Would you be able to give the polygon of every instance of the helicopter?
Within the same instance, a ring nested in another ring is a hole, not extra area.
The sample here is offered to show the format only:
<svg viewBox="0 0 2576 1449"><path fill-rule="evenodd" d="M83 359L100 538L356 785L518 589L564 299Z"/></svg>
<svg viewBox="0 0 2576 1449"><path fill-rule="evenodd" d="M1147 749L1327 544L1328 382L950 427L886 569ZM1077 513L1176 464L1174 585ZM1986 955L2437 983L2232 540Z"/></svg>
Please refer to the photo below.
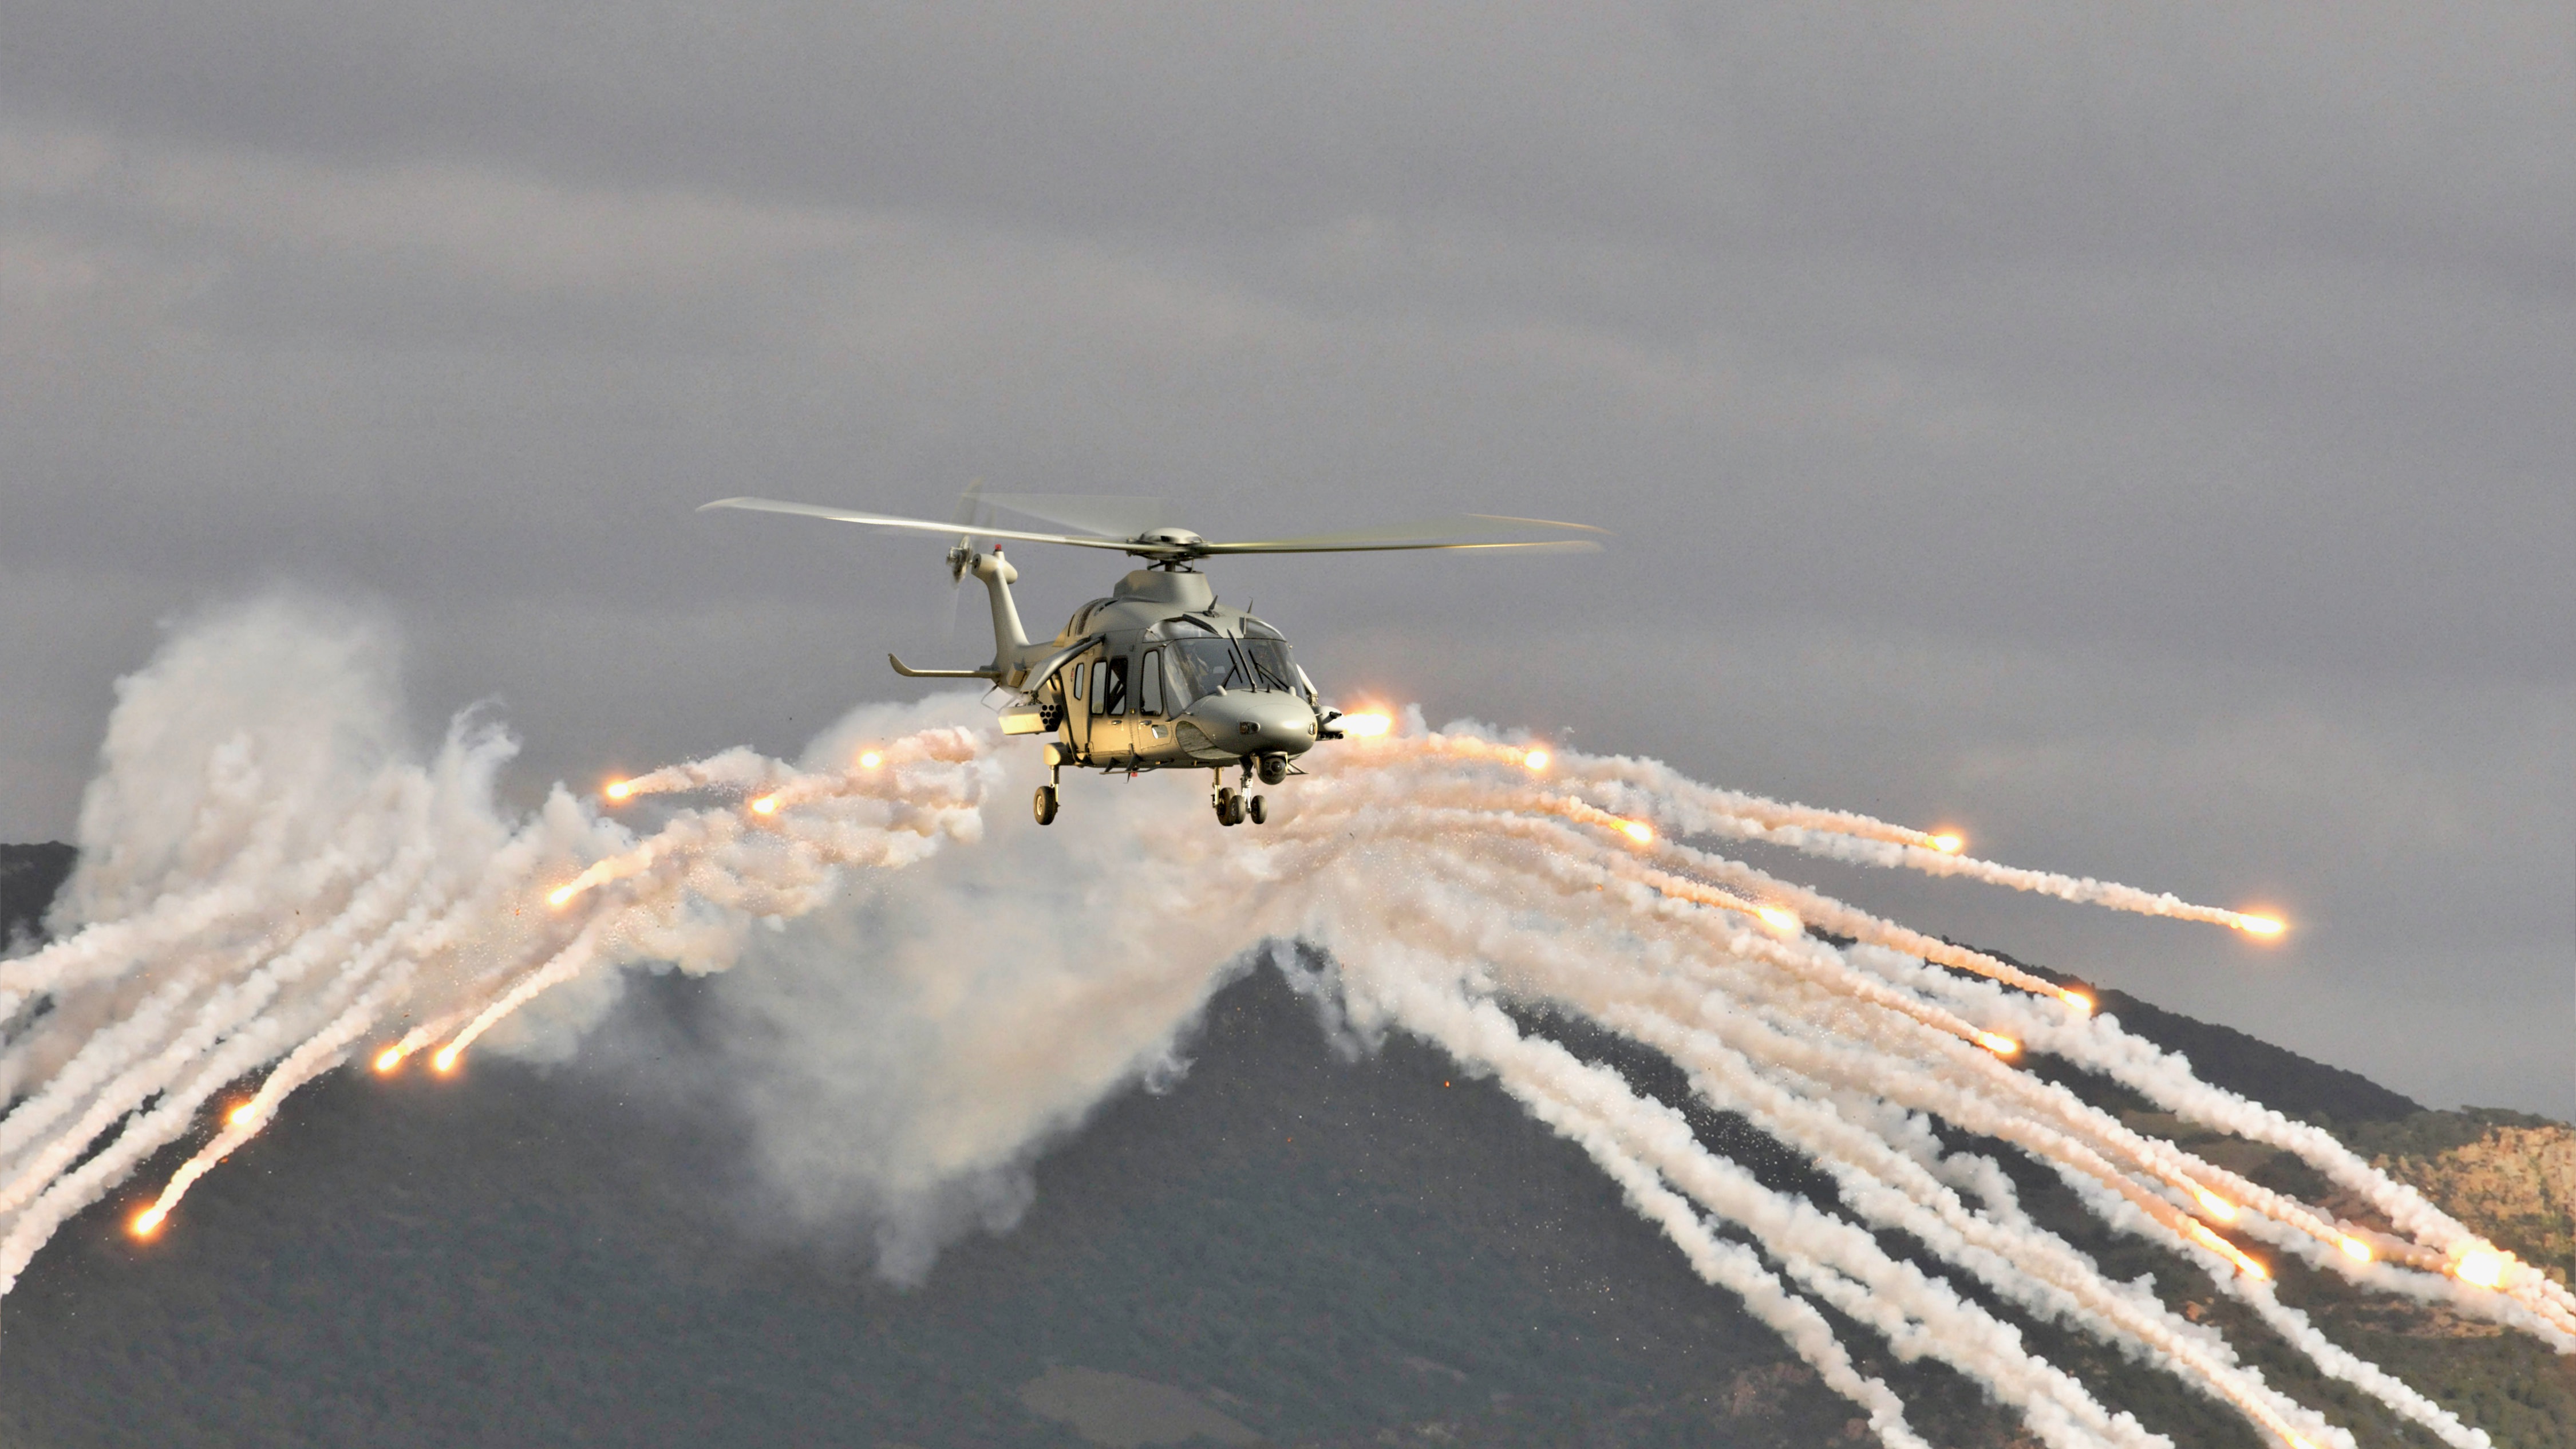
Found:
<svg viewBox="0 0 2576 1449"><path fill-rule="evenodd" d="M1275 787L1302 770L1295 761L1320 741L1344 739L1341 711L1326 705L1280 631L1246 611L1219 605L1208 578L1190 565L1208 557L1295 553L1478 549L1597 550L1589 525L1487 515L1460 515L1335 534L1223 543L1158 521L1162 500L1063 495L980 495L980 483L968 487L950 523L754 497L720 498L698 510L742 509L896 529L957 534L945 560L953 584L972 576L987 587L995 642L992 662L973 669L918 669L889 653L891 668L905 678L982 679L1012 695L999 717L1005 735L1057 735L1045 745L1049 777L1032 799L1036 823L1051 825L1059 812L1064 769L1130 774L1164 769L1208 769L1212 775L1210 802L1221 826L1266 822L1267 808L1251 781ZM1113 585L1110 595L1081 605L1052 640L1029 641L1009 589L1020 574L1002 552L1005 540L1118 551L1147 561ZM1006 528L980 521L987 505L1086 530L1073 534ZM1498 537L1553 530L1555 538Z"/></svg>

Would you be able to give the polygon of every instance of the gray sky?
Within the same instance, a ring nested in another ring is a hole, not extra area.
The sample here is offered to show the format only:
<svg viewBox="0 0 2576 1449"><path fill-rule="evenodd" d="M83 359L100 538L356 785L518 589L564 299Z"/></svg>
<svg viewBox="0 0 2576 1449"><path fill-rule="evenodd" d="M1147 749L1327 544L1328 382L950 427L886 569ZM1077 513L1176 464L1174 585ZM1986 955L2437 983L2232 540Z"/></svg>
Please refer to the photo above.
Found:
<svg viewBox="0 0 2576 1449"><path fill-rule="evenodd" d="M1207 532L1329 528L1460 509L1584 518L1620 535L1595 558L1242 561L1215 580L1289 629L1319 680L1670 760L1724 784L1965 828L1994 857L2287 911L2300 927L2284 947L1937 883L1806 872L1871 905L2255 1031L2425 1097L2576 1112L2576 479L2576 20L2564 6L1299 7L126 3L13 6L0 95L0 839L65 835L117 676L147 658L162 618L282 578L381 602L409 632L421 719L494 694L528 738L527 785L748 743L784 750L858 699L902 696L881 654L940 655L937 543L689 509L740 491L940 514L970 476L1001 490L1164 493ZM1048 626L1115 574L1096 557L1031 551L1022 603ZM976 653L973 600L949 656Z"/></svg>

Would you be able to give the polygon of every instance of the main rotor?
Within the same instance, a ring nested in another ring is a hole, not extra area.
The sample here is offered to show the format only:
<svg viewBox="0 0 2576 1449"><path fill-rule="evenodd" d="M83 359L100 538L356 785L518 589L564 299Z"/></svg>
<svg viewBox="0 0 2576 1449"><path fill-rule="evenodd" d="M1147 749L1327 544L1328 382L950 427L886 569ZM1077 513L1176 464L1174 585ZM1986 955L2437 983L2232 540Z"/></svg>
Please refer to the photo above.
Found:
<svg viewBox="0 0 2576 1449"><path fill-rule="evenodd" d="M960 535L960 546L969 538L1045 543L1116 551L1146 560L1153 566L1175 570L1207 557L1270 554L1475 549L1529 549L1590 552L1600 547L1594 539L1565 537L1564 533L1604 535L1607 531L1583 524L1505 516L1472 514L1420 520L1354 531L1245 541L1212 541L1191 530L1161 523L1122 535L1105 530L1083 533L1042 532L961 521L943 522L756 497L734 497L703 504L700 509L744 509L907 530ZM1032 513L1047 501L1030 495L1011 498L989 497L984 502ZM1539 531L1560 531L1550 538L1507 537ZM1087 500L1133 504L1147 500Z"/></svg>

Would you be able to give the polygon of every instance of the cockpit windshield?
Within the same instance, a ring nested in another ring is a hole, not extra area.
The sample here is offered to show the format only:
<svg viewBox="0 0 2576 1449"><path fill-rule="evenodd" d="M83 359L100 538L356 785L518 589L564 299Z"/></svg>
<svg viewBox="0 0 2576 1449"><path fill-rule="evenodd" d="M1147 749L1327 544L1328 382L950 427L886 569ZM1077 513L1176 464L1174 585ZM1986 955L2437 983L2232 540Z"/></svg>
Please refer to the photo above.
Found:
<svg viewBox="0 0 2576 1449"><path fill-rule="evenodd" d="M1228 638L1202 636L1177 639L1166 646L1167 654L1177 672L1175 708L1222 688L1251 688L1247 670Z"/></svg>
<svg viewBox="0 0 2576 1449"><path fill-rule="evenodd" d="M1285 640L1263 626L1259 634L1241 639L1203 635L1177 638L1164 645L1175 672L1174 689L1176 709L1221 687L1236 690L1277 690L1300 693L1300 678Z"/></svg>
<svg viewBox="0 0 2576 1449"><path fill-rule="evenodd" d="M1256 679L1255 687L1295 692L1297 678L1287 641L1277 638L1248 637L1240 642Z"/></svg>

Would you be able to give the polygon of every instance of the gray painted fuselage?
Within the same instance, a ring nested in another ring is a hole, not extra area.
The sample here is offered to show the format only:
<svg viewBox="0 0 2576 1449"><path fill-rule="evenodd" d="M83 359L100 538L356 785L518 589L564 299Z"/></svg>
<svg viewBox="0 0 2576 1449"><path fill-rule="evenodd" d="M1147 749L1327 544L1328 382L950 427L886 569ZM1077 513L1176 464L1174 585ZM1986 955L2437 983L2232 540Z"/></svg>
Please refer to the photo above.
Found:
<svg viewBox="0 0 2576 1449"><path fill-rule="evenodd" d="M1217 603L1206 576L1184 567L1138 569L1123 577L1108 596L1081 605L1053 639L1028 642L1008 588L1018 571L996 551L974 557L970 570L988 586L996 639L995 661L984 670L948 672L989 679L1020 696L1001 716L1007 734L1052 733L1050 765L1107 770L1248 767L1266 756L1285 764L1327 737L1330 717L1279 632L1249 613Z"/></svg>

